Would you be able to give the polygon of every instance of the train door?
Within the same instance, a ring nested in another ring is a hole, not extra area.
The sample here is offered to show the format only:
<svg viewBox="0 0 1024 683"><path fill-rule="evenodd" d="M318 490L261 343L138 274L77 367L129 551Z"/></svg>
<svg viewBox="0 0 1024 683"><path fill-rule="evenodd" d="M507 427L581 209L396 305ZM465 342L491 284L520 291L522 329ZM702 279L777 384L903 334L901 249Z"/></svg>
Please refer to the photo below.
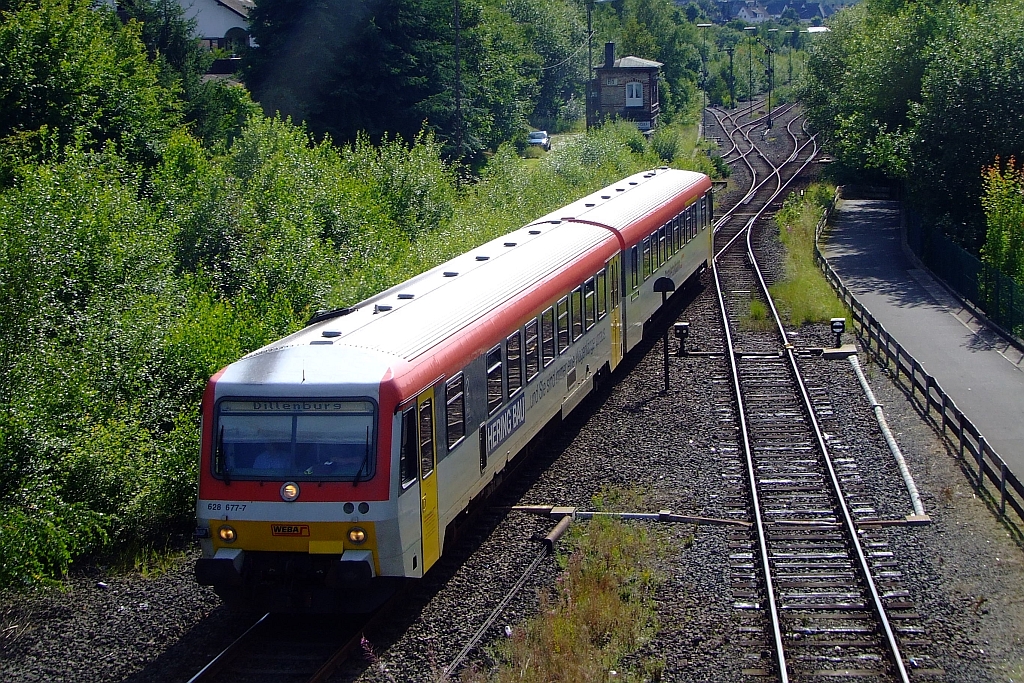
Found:
<svg viewBox="0 0 1024 683"><path fill-rule="evenodd" d="M609 303L611 322L611 348L610 369L614 370L621 361L623 356L622 331L622 315L620 309L622 275L620 271L621 257L617 254L608 261L607 266L609 293Z"/></svg>
<svg viewBox="0 0 1024 683"><path fill-rule="evenodd" d="M421 530L423 561L423 572L426 572L439 557L439 536L438 489L436 467L436 435L434 415L434 388L432 387L417 397L419 459Z"/></svg>

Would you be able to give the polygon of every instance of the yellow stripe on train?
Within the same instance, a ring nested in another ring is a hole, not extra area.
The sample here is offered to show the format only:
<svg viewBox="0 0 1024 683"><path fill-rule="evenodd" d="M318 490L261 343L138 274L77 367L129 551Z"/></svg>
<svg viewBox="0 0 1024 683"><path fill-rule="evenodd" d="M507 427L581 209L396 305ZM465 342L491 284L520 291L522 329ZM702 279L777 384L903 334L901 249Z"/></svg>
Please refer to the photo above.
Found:
<svg viewBox="0 0 1024 683"><path fill-rule="evenodd" d="M238 520L225 521L219 520L210 520L209 525L214 548L236 548L254 552L300 552L314 554L340 554L346 550L373 550L375 565L377 545L374 522L310 522L306 523ZM234 532L234 540L227 543L219 532L222 527L230 527ZM358 536L360 530L364 539L361 543L352 542L349 535Z"/></svg>

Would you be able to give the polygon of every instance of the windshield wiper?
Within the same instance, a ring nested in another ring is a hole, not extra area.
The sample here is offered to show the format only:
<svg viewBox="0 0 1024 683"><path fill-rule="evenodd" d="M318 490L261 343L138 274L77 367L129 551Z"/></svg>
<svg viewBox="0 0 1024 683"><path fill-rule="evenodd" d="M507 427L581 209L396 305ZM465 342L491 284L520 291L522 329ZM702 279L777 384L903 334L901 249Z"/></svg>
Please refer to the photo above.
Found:
<svg viewBox="0 0 1024 683"><path fill-rule="evenodd" d="M353 481L353 487L357 486L361 480L361 476L364 470L368 468L371 447L370 440L369 427L367 427L366 434L366 445L364 458L358 471L357 472Z"/></svg>

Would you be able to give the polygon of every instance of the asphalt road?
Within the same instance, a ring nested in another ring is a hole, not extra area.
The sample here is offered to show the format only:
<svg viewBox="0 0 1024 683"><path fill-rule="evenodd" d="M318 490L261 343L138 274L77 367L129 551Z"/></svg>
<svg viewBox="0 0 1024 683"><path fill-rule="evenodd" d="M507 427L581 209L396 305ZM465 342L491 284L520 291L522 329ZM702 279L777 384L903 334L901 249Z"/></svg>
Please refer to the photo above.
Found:
<svg viewBox="0 0 1024 683"><path fill-rule="evenodd" d="M843 200L831 220L832 230L822 246L823 253L848 288L871 313L927 371L975 425L1018 477L1024 479L1024 359L1021 352L990 330L925 271L916 267L901 250L898 202L876 200Z"/></svg>

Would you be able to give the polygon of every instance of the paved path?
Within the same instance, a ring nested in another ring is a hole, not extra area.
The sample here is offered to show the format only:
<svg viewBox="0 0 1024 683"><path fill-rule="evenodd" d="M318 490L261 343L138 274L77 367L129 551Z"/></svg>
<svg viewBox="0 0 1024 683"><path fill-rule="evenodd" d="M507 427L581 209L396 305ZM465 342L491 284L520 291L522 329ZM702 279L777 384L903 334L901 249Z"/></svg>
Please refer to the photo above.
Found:
<svg viewBox="0 0 1024 683"><path fill-rule="evenodd" d="M1024 479L1024 360L1020 351L989 330L925 271L918 269L905 255L900 245L899 206L897 202L873 200L843 200L831 220L832 230L822 246L823 253L844 283L890 334L918 361L975 425L1018 477Z"/></svg>

